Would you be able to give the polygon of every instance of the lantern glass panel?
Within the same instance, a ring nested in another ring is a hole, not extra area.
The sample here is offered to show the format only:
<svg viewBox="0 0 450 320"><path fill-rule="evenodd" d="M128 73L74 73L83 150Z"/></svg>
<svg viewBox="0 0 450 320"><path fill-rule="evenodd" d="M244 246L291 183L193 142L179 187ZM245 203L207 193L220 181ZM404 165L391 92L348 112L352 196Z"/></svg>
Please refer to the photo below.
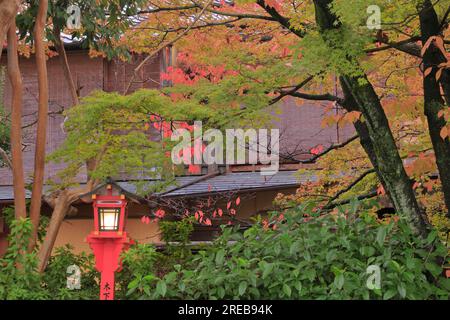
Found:
<svg viewBox="0 0 450 320"><path fill-rule="evenodd" d="M100 208L98 209L99 215L99 225L100 231L118 231L119 227L119 222L120 208Z"/></svg>

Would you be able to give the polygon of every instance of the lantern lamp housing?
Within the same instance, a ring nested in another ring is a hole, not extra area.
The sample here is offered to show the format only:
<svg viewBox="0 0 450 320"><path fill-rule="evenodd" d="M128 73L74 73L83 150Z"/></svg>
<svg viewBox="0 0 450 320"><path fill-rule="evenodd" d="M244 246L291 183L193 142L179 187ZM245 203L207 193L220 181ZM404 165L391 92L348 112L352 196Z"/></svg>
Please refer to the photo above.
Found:
<svg viewBox="0 0 450 320"><path fill-rule="evenodd" d="M125 217L126 213L126 208L127 202L123 196L103 195L97 195L93 198L94 220L94 226L96 234L103 234L105 235L110 234L113 232L121 234L124 230Z"/></svg>
<svg viewBox="0 0 450 320"><path fill-rule="evenodd" d="M117 231L119 230L119 226L120 208L99 207L98 210L99 227L99 231Z"/></svg>

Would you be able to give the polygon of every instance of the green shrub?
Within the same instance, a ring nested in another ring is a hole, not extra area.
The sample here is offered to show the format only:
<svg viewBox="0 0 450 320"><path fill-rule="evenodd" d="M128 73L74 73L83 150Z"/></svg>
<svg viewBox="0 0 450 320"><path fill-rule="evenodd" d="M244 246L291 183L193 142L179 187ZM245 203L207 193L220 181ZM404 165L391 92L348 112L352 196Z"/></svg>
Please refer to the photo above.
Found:
<svg viewBox="0 0 450 320"><path fill-rule="evenodd" d="M10 233L8 238L9 244L6 253L0 260L0 299L5 300L13 300L24 299L31 300L44 299L48 298L47 292L41 287L41 275L36 271L37 259L35 252L29 253L27 251L28 244L31 234L32 226L31 221L28 219L12 220L10 223Z"/></svg>
<svg viewBox="0 0 450 320"><path fill-rule="evenodd" d="M6 219L10 229L10 233L8 238L9 244L6 253L0 260L0 300L25 300L48 299L98 299L98 272L95 271L93 257L92 255L88 256L83 253L78 255L73 253L71 246L57 248L54 255L50 259L48 266L43 274L37 273L37 264L38 260L35 252L27 253L28 243L31 235L32 225L30 219L14 219L6 212ZM71 290L67 288L67 268L72 265L79 266L81 273L81 288Z"/></svg>
<svg viewBox="0 0 450 320"><path fill-rule="evenodd" d="M171 299L449 299L450 281L443 277L441 263L447 259L447 249L437 240L436 232L432 232L426 241L417 240L403 220L386 225L378 223L370 214L357 214L358 203L352 203L350 212L342 210L339 215L315 215L309 204L285 212L283 219L276 214L273 219L276 229L266 228L258 223L242 234L231 228L224 228L223 233L210 248L201 252L193 258L188 268L176 264L173 270L160 279L151 274L151 287L139 292L144 299L166 298ZM370 290L367 285L368 277L367 271L370 265L379 266L381 273L381 289ZM141 283L135 280L128 285L132 290ZM305 213L309 214L310 218L304 218Z"/></svg>
<svg viewBox="0 0 450 320"><path fill-rule="evenodd" d="M152 295L156 288L160 288L162 281L159 280L164 277L173 270L173 266L182 264L187 266L192 259L191 249L187 245L193 228L191 219L185 219L180 221L164 221L160 222L160 228L162 233L161 237L165 244L165 249L161 252L157 252L154 246L147 244L137 244L133 246L127 251L122 254L123 269L117 276L119 286L117 297L125 299L136 299Z"/></svg>
<svg viewBox="0 0 450 320"><path fill-rule="evenodd" d="M174 264L182 264L191 258L191 249L188 245L190 241L190 236L194 229L193 224L195 219L191 218L187 218L179 221L161 221L159 225L161 232L161 237L165 244L164 256L166 261L160 266L163 267L163 264L170 265L170 270Z"/></svg>
<svg viewBox="0 0 450 320"><path fill-rule="evenodd" d="M95 267L94 256L85 253L75 254L72 252L73 248L69 244L64 247L59 247L55 249L55 252L50 259L42 278L43 284L51 299L72 300L98 299L99 291L98 280L100 276ZM69 289L67 283L67 279L70 275L68 272L68 266L76 266L80 272L80 288Z"/></svg>
<svg viewBox="0 0 450 320"><path fill-rule="evenodd" d="M434 230L425 241L416 238L402 219L386 224L381 224L369 214L358 212L358 203L354 202L345 209L341 209L339 214L320 215L308 204L284 212L282 216L275 212L269 225L259 222L243 233L232 227L224 227L222 235L211 245L196 255L191 254L187 244L192 227L188 221L166 223L163 228L168 246L164 251L158 253L154 246L138 243L122 254L123 268L116 276L116 299L386 299L449 299L450 281L442 276L442 265L447 261L447 251ZM11 220L8 251L0 261L0 299L98 299L99 287L99 273L95 271L93 255L74 254L69 246L56 249L44 274L36 272L37 259L35 254L26 251L31 230L31 221L26 220ZM67 268L71 265L77 265L81 272L81 289L67 290ZM367 287L369 266L379 266L382 288L372 290ZM174 240L180 245L168 244Z"/></svg>
<svg viewBox="0 0 450 320"><path fill-rule="evenodd" d="M139 298L145 292L150 294L149 290L154 286L153 280L159 278L155 275L158 273L157 262L161 259L163 255L157 252L154 246L143 244L136 244L129 248L126 252L122 253L122 262L123 266L121 271L116 276L118 286L116 289L116 298L121 299L130 299ZM129 287L134 289L128 290Z"/></svg>

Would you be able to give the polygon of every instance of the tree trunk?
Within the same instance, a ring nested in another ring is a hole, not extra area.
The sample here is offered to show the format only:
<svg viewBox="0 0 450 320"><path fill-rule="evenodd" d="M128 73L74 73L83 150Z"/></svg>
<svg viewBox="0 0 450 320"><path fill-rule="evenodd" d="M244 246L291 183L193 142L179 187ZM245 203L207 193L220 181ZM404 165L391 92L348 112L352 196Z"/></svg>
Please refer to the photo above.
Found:
<svg viewBox="0 0 450 320"><path fill-rule="evenodd" d="M357 77L353 76L341 75L343 82L352 95L364 117L370 138L377 161L379 173L384 184L398 213L402 216L406 218L413 232L422 237L426 237L428 233L428 226L419 207L412 187L412 183L406 173L391 131L389 125L388 121L376 92L361 68L362 76ZM332 0L314 0L316 15L316 21L320 28L320 32L333 29L337 30L340 28L338 20L335 15L331 12L329 6ZM346 57L353 64L358 67L358 62L350 57ZM324 40L328 42L332 51L335 43L329 42L325 38Z"/></svg>
<svg viewBox="0 0 450 320"><path fill-rule="evenodd" d="M432 44L425 53L423 58L424 70L432 67L432 72L423 79L424 95L424 111L428 122L429 132L433 146L445 201L447 208L447 215L450 219L450 140L447 136L444 140L440 134L442 130L447 124L444 118L438 116L439 111L446 109L446 105L444 100L441 96L440 84L436 78L436 74L437 70L436 66L443 62L446 62L446 58L442 54L440 50ZM423 46L431 36L440 36L440 23L431 1L426 0L419 13L422 42ZM444 90L449 83L445 83L443 87ZM449 76L446 73L445 77Z"/></svg>
<svg viewBox="0 0 450 320"><path fill-rule="evenodd" d="M55 193L46 201L53 209L53 210L44 240L40 248L38 256L39 261L38 264L38 268L39 272L43 272L45 269L49 259L61 225L67 214L72 210L77 210L71 206L80 196L93 190L96 185L97 185L98 181L89 180L85 187L81 187L73 190L62 190Z"/></svg>
<svg viewBox="0 0 450 320"><path fill-rule="evenodd" d="M387 186L380 172L379 167L378 161L375 153L373 145L370 138L368 129L365 123L361 120L357 120L354 124L354 128L358 134L360 141L360 143L367 155L376 173L379 180L389 197L389 195ZM340 84L344 94L345 105L344 103L343 107L349 112L356 111L361 112L356 102L351 93L351 91L346 84L342 77L340 77Z"/></svg>
<svg viewBox="0 0 450 320"><path fill-rule="evenodd" d="M19 6L19 0L0 0L0 45L2 49L6 36L11 25L14 20L18 10ZM2 50L0 50L0 57L1 59Z"/></svg>
<svg viewBox="0 0 450 320"><path fill-rule="evenodd" d="M14 19L8 32L8 41L7 62L8 74L12 89L11 98L11 132L10 136L11 142L12 168L13 177L14 205L15 215L16 219L27 217L26 208L25 184L23 167L22 146L22 107L23 87L18 58L17 47L17 39L15 22Z"/></svg>
<svg viewBox="0 0 450 320"><path fill-rule="evenodd" d="M47 201L53 208L49 226L47 230L45 239L39 252L39 262L38 269L41 273L44 271L51 253L61 225L67 213L70 211L72 203L78 198L66 190L63 190L53 196L52 200ZM55 46L59 55L59 58L65 79L71 95L73 105L76 105L80 102L70 69L64 45L61 40L60 29L56 26L54 26L53 34L55 38Z"/></svg>
<svg viewBox="0 0 450 320"><path fill-rule="evenodd" d="M42 273L45 269L49 259L61 225L64 219L70 210L76 210L71 206L81 193L88 192L84 189L77 192L75 191L70 192L66 190L63 190L52 196L52 200L48 200L47 203L54 208L50 219L50 223L43 243L39 251L39 259L38 270ZM79 99L70 68L64 46L61 40L60 29L56 26L54 26L53 34L55 38L55 46L58 53L63 73L71 95L73 105L79 104ZM92 182L88 182L88 190L92 184Z"/></svg>
<svg viewBox="0 0 450 320"><path fill-rule="evenodd" d="M379 172L386 186L388 192L395 207L399 214L404 216L408 221L413 231L425 238L429 230L427 224L418 205L410 180L406 173L387 119L378 97L366 76L357 78L344 76L344 80L346 84L351 90L353 95L359 106L364 117L377 159ZM365 84L360 83L365 80Z"/></svg>
<svg viewBox="0 0 450 320"><path fill-rule="evenodd" d="M61 38L60 29L56 26L54 26L53 34L55 38L55 46L58 53L59 57L64 76L70 92L72 100L72 105L75 105L79 104L79 98L77 93L77 89L74 83L71 71L69 65L66 53L63 42L62 43Z"/></svg>
<svg viewBox="0 0 450 320"><path fill-rule="evenodd" d="M54 206L53 210L47 230L45 238L39 251L38 258L38 272L43 272L44 271L51 254L58 232L63 221L69 209L71 202L67 190L62 190L57 196L54 200Z"/></svg>
<svg viewBox="0 0 450 320"><path fill-rule="evenodd" d="M45 154L48 113L48 84L46 58L44 42L45 34L45 26L47 18L48 0L40 0L39 5L34 32L36 54L36 62L38 78L38 90L39 94L38 103L38 116L35 155L34 174L30 212L30 216L33 226L33 230L29 248L31 251L36 243L42 201L44 177L45 165Z"/></svg>
<svg viewBox="0 0 450 320"><path fill-rule="evenodd" d="M442 72L441 83L444 92L444 96L446 103L447 106L450 106L450 70L448 69L446 69Z"/></svg>

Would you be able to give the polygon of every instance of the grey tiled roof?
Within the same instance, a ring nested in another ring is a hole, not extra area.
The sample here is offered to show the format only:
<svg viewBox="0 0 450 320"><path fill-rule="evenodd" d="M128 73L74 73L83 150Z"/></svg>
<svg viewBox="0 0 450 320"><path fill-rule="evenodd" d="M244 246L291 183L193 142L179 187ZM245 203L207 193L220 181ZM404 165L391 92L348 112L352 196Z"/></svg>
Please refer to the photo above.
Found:
<svg viewBox="0 0 450 320"><path fill-rule="evenodd" d="M186 176L177 178L177 184L168 188L163 195L166 197L194 195L203 194L211 192L221 192L245 190L250 190L262 188L278 188L296 186L309 180L315 181L317 178L313 175L299 175L295 173L298 171L281 171L276 174L271 176L264 176L257 172L236 172L219 175L196 182L202 176ZM132 193L136 193L136 186L130 182L117 182L124 190Z"/></svg>
<svg viewBox="0 0 450 320"><path fill-rule="evenodd" d="M294 171L281 171L276 174L271 176L264 176L257 172L235 172L215 176L198 181L202 176L189 176L177 177L177 181L176 185L169 187L164 193L164 197L198 195L210 192L218 192L255 190L264 188L280 188L293 187L310 180L314 181L317 178L313 175L299 175ZM12 186L0 186L0 201L7 201L13 199L13 191ZM116 182L119 186L129 193L136 194L137 190L136 185L131 182ZM27 198L31 193L27 191ZM150 181L147 183L151 184L155 181Z"/></svg>
<svg viewBox="0 0 450 320"><path fill-rule="evenodd" d="M220 175L195 183L183 188L178 188L172 192L168 192L165 196L182 196L198 194L202 194L210 192L220 192L255 189L296 186L308 180L308 177L304 176L300 177L296 175L296 171L281 171L276 174L271 176L264 176L257 172L236 172Z"/></svg>
<svg viewBox="0 0 450 320"><path fill-rule="evenodd" d="M13 186L9 186L9 185L7 186L0 186L0 201L5 200L13 200ZM26 191L26 198L31 198L31 192L27 190Z"/></svg>
<svg viewBox="0 0 450 320"><path fill-rule="evenodd" d="M167 187L166 192L182 186L188 184L192 183L200 178L202 176L182 176L176 178L176 182L177 183L172 186ZM135 194L138 192L136 184L131 181L120 181L115 183L118 185L126 191L130 193ZM154 184L155 184L155 180L149 180L145 182L145 187L149 187Z"/></svg>

